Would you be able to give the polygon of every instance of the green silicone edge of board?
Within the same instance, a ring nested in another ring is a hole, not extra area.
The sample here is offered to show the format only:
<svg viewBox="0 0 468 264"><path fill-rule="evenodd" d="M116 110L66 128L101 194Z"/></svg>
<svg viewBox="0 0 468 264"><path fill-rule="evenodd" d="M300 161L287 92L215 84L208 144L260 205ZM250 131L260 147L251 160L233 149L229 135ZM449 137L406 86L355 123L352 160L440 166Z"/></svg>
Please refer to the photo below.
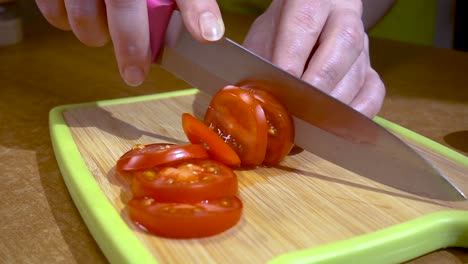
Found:
<svg viewBox="0 0 468 264"><path fill-rule="evenodd" d="M85 103L57 106L50 111L49 118L50 130L52 142L57 161L70 194L82 217L99 246L108 260L112 263L158 263L150 251L141 243L132 230L122 218L109 201L97 183L83 160L63 117L64 111L76 108L102 106L130 103L196 94L198 89L188 89L178 91ZM456 246L461 247L468 247L468 212L454 210L434 213L371 233L313 248L287 253L272 259L270 263L339 263L355 260L361 263L396 263L414 258L441 248ZM468 158L444 146L382 118L377 117L373 120L388 129L423 145L459 163L468 165Z"/></svg>
<svg viewBox="0 0 468 264"><path fill-rule="evenodd" d="M102 106L116 104L138 102L141 98L131 97L96 102L59 106L54 108L50 111L49 118L50 130L52 143L57 161L65 182L73 200L92 235L108 260L112 263L125 264L158 263L148 249L144 246L108 200L85 163L74 141L70 130L67 126L63 116L64 111L76 108ZM145 96L146 100L161 99L176 96L181 96L195 93L195 91L188 90L186 91L181 91Z"/></svg>
<svg viewBox="0 0 468 264"><path fill-rule="evenodd" d="M375 117L373 120L390 131L394 132L418 143L433 151L458 163L463 165L468 166L468 157L462 154L440 144L432 140L412 131L392 122L387 120L380 117Z"/></svg>
<svg viewBox="0 0 468 264"><path fill-rule="evenodd" d="M282 255L269 262L271 264L280 264L285 263L292 264L313 263L327 264L350 263L401 263L442 248L451 247L468 247L468 213L465 211L455 211L441 211L433 213L387 228L367 234L317 247L293 252Z"/></svg>

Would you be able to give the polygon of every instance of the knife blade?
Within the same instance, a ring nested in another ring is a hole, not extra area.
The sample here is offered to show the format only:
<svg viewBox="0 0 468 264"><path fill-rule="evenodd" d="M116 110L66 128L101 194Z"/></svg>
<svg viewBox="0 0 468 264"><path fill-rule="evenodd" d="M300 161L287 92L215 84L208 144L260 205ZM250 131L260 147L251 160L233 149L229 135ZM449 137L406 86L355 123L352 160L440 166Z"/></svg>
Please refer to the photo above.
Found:
<svg viewBox="0 0 468 264"><path fill-rule="evenodd" d="M249 80L265 84L261 86L275 96L287 107L294 117L296 135L295 143L306 150L343 168L375 181L406 192L433 199L457 201L466 199L462 191L423 157L394 135L365 116L323 92L256 55L228 38L223 38L219 41L209 44L197 42L185 28L179 11L173 11L165 32L165 37L160 50L155 50L154 41L156 37L152 36L153 54L159 53L155 62L161 67L200 90L213 96L220 88ZM150 31L151 27L162 26L150 21L155 15L149 5Z"/></svg>

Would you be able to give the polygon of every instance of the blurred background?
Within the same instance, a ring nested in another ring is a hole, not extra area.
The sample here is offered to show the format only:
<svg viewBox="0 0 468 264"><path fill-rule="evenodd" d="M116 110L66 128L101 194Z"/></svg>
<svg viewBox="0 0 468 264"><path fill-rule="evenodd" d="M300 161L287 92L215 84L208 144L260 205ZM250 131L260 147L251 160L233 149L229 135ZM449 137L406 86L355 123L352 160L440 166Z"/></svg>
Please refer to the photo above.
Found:
<svg viewBox="0 0 468 264"><path fill-rule="evenodd" d="M397 0L388 14L374 27L369 32L370 36L408 42L417 44L434 46L444 48L452 48L460 50L468 50L467 33L467 21L468 1L464 0ZM241 13L260 14L269 4L271 0L227 0L218 2L224 10Z"/></svg>
<svg viewBox="0 0 468 264"><path fill-rule="evenodd" d="M369 36L444 48L468 51L468 16L468 1L464 0L398 0L387 15L374 27L369 32ZM34 30L42 30L36 25L39 21L45 23L35 4L35 0L0 0L0 45L8 45L21 40L31 34L40 32L30 32L30 23L35 23ZM224 12L251 14L261 14L272 0L217 0ZM41 29L47 31L54 30L51 26L46 26Z"/></svg>

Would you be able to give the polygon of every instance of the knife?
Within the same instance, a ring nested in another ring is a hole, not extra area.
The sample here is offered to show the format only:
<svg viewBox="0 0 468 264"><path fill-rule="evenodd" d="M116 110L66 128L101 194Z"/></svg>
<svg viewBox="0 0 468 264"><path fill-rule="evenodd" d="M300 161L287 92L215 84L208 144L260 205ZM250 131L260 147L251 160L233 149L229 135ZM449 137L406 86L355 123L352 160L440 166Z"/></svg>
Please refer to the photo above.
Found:
<svg viewBox="0 0 468 264"><path fill-rule="evenodd" d="M385 129L355 110L298 78L279 68L227 38L209 44L196 41L185 28L180 12L176 10L174 2L169 0L147 0L152 56L152 61L171 73L209 95L213 95L222 87L248 81L266 84L261 86L280 100L294 116L295 130L295 143L304 149L343 168L375 181L406 192L433 199L452 201L465 200L465 195L445 176L409 146Z"/></svg>

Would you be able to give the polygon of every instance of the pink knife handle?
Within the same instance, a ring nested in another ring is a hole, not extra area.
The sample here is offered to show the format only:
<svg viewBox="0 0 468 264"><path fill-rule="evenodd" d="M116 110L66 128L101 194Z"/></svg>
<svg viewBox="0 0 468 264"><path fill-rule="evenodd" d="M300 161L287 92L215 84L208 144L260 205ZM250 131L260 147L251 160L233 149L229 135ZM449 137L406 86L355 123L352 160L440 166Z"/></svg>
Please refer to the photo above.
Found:
<svg viewBox="0 0 468 264"><path fill-rule="evenodd" d="M175 8L175 4L173 0L147 0L148 15L149 21L150 43L151 53L151 62L154 63L159 53L161 47L164 40L165 33L172 13Z"/></svg>

